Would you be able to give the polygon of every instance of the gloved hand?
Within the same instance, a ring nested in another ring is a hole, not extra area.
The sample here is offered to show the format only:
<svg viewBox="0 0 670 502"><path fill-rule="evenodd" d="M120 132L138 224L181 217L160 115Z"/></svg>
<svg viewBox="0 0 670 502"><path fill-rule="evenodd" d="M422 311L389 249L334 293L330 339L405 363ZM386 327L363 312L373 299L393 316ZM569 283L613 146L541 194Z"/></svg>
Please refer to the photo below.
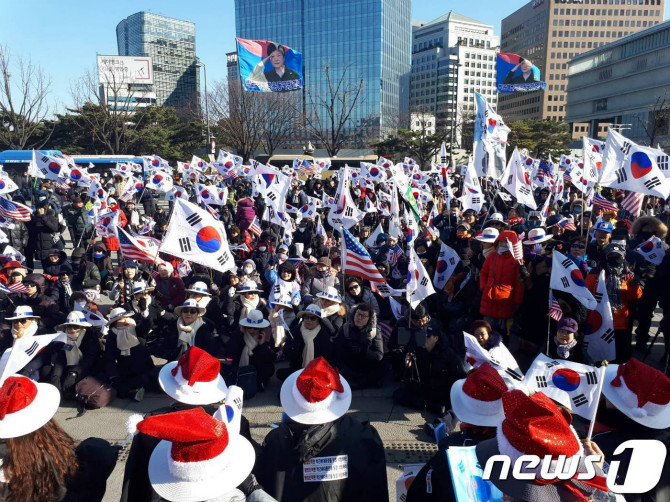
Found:
<svg viewBox="0 0 670 502"><path fill-rule="evenodd" d="M77 372L71 371L66 375L66 376L63 383L63 388L64 390L69 389L73 389L78 379L78 375Z"/></svg>
<svg viewBox="0 0 670 502"><path fill-rule="evenodd" d="M138 302L138 305L141 312L142 310L142 312L146 310L148 306L148 303L146 297L142 297Z"/></svg>
<svg viewBox="0 0 670 502"><path fill-rule="evenodd" d="M231 286L228 291L228 295L229 297L233 297L234 296L236 292L236 288L232 286Z"/></svg>

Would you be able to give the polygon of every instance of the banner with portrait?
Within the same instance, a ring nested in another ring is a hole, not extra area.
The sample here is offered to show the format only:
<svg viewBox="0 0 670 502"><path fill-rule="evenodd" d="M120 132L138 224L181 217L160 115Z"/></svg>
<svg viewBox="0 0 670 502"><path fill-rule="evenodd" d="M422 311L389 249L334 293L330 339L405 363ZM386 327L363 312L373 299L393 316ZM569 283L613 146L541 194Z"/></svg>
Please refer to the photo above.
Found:
<svg viewBox="0 0 670 502"><path fill-rule="evenodd" d="M298 90L304 88L302 53L296 51L287 46L272 41L252 40L236 38L240 75L245 90L260 92L282 92Z"/></svg>
<svg viewBox="0 0 670 502"><path fill-rule="evenodd" d="M497 81L496 80L498 93L503 93L524 92L542 90L546 89L546 83L541 81L540 70L533 64L531 60L512 53L498 53L496 61Z"/></svg>

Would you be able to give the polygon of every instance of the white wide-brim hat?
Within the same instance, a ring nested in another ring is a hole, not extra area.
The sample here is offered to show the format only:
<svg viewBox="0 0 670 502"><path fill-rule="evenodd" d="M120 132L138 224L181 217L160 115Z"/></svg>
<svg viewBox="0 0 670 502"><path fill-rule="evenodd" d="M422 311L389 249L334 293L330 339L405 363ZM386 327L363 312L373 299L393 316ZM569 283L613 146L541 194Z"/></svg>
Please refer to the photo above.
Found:
<svg viewBox="0 0 670 502"><path fill-rule="evenodd" d="M499 236L499 231L494 228L486 228L482 230L482 234L473 238L476 240L487 243L494 243Z"/></svg>
<svg viewBox="0 0 670 502"><path fill-rule="evenodd" d="M176 378L172 375L172 371L177 365L179 361L173 361L164 365L159 372L159 383L163 391L172 398L184 404L197 405L204 405L217 403L223 401L226 397L229 389L220 374L215 381L203 383L198 382L187 390L185 385L179 383ZM179 370L177 375L181 376Z"/></svg>
<svg viewBox="0 0 670 502"><path fill-rule="evenodd" d="M185 303L175 308L174 311L175 315L180 316L183 308L194 308L198 310L200 316L206 312L206 308L201 306L194 300L188 298Z"/></svg>
<svg viewBox="0 0 670 502"><path fill-rule="evenodd" d="M242 436L230 433L228 445L222 454L207 461L221 463L220 475L215 477L195 480L182 480L173 475L170 471L169 465L172 461L170 454L172 442L164 440L160 441L152 453L149 461L148 472L151 485L158 495L170 501L181 502L198 502L213 499L225 494L240 485L251 472L255 462L255 451L250 442Z"/></svg>
<svg viewBox="0 0 670 502"><path fill-rule="evenodd" d="M547 234L543 228L533 228L528 234L528 238L522 242L525 245L532 245L545 242L554 238L552 234Z"/></svg>
<svg viewBox="0 0 670 502"><path fill-rule="evenodd" d="M489 402L481 401L476 401L472 398L466 395L462 388L467 379L462 379L455 382L451 388L450 394L452 410L460 421L466 423L478 426L496 427L501 423L504 418L504 412L501 399ZM471 402L467 402L468 398Z"/></svg>
<svg viewBox="0 0 670 502"><path fill-rule="evenodd" d="M351 388L345 378L340 375L340 380L345 391L341 393L333 392L332 398L326 408L315 410L309 410L298 404L295 394L299 394L296 384L297 379L303 370L298 370L290 375L283 383L280 392L280 399L283 410L290 418L296 422L309 425L322 424L334 421L344 415L348 410L351 404L352 396Z"/></svg>
<svg viewBox="0 0 670 502"><path fill-rule="evenodd" d="M629 418L649 428L656 429L665 429L669 427L670 423L670 405L665 405L656 415L637 416L632 413L632 408L630 403L626 403L619 389L612 386L611 383L617 376L619 364L609 364L606 368L604 381L602 391L605 396L618 410Z"/></svg>
<svg viewBox="0 0 670 502"><path fill-rule="evenodd" d="M33 401L26 407L13 413L6 414L4 419L0 420L0 439L6 439L15 438L29 434L39 429L52 419L55 414L58 410L61 396L57 388L49 384L33 382L37 388L37 392Z"/></svg>

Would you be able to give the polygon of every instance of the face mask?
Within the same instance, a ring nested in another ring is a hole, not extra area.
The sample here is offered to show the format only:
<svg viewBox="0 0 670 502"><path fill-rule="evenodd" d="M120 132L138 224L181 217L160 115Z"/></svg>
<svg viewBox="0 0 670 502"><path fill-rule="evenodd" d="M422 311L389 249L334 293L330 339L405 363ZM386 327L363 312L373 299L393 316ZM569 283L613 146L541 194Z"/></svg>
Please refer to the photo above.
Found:
<svg viewBox="0 0 670 502"><path fill-rule="evenodd" d="M86 306L86 302L84 301L78 301L74 303L74 310L80 312L84 310Z"/></svg>
<svg viewBox="0 0 670 502"><path fill-rule="evenodd" d="M262 252L266 251L267 248L265 246L261 246L257 249Z"/></svg>
<svg viewBox="0 0 670 502"><path fill-rule="evenodd" d="M508 249L507 245L498 245L496 249L497 249L498 254L502 254L507 251L508 251Z"/></svg>
<svg viewBox="0 0 670 502"><path fill-rule="evenodd" d="M581 208L574 208L574 214L580 214L582 212Z"/></svg>
<svg viewBox="0 0 670 502"><path fill-rule="evenodd" d="M252 268L254 267L247 266L242 268L244 269L243 270L246 275L248 275L252 273L254 269Z"/></svg>
<svg viewBox="0 0 670 502"><path fill-rule="evenodd" d="M99 259L104 257L105 256L104 252L94 252L93 255L94 258Z"/></svg>
<svg viewBox="0 0 670 502"><path fill-rule="evenodd" d="M298 227L298 231L303 232L306 230L305 227Z"/></svg>
<svg viewBox="0 0 670 502"><path fill-rule="evenodd" d="M624 261L624 257L618 254L614 254L616 255L611 255L607 257L607 261L608 265L616 267L622 265Z"/></svg>

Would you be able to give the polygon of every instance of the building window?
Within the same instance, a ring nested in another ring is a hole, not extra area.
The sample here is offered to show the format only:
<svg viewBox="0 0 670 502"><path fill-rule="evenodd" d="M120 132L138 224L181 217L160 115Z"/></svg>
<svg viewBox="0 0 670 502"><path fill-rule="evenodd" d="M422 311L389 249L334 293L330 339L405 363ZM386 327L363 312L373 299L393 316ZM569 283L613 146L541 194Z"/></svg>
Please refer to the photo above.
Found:
<svg viewBox="0 0 670 502"><path fill-rule="evenodd" d="M605 111L607 110L607 104L608 99L607 98L603 98L601 99L595 100L593 104L594 112Z"/></svg>

